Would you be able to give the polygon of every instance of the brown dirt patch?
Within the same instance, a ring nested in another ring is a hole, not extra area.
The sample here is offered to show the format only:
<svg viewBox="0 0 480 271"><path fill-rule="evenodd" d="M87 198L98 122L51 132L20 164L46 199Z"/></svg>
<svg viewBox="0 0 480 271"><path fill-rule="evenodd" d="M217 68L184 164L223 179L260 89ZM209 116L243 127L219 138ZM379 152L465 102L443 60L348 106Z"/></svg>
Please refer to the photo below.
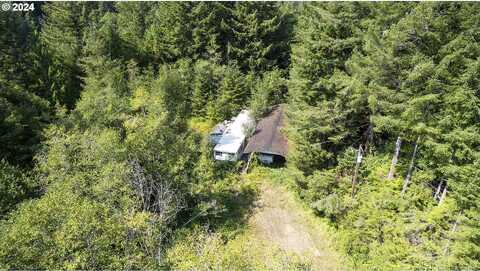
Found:
<svg viewBox="0 0 480 271"><path fill-rule="evenodd" d="M272 243L288 253L295 253L301 258L311 263L313 270L339 270L339 257L331 247L331 242L325 228L321 225L319 221L314 221L313 214L309 213L294 199L292 194L281 186L269 184L263 184L261 190L261 195L259 199L256 203L256 207L253 215L250 219L249 223L256 238L259 238Z"/></svg>

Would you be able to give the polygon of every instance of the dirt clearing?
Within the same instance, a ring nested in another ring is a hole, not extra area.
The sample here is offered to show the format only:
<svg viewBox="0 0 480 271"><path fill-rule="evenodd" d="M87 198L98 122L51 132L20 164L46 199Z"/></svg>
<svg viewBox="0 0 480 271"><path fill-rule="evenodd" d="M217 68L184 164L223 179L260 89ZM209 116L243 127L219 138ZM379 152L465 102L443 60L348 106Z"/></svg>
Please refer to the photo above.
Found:
<svg viewBox="0 0 480 271"><path fill-rule="evenodd" d="M331 246L331 240L324 225L295 200L291 192L279 185L266 183L261 185L261 191L259 199L255 205L255 210L253 215L250 219L249 223L255 238L261 239L271 243L279 247L286 252L296 254L302 259L311 263L313 270L340 270L340 262L339 257Z"/></svg>

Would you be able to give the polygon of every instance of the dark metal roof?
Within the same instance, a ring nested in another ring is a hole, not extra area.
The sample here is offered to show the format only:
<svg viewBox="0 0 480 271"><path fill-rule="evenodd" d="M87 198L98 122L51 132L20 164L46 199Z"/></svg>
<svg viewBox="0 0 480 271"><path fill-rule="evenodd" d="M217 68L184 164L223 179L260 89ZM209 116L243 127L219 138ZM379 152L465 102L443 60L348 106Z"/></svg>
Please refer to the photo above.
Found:
<svg viewBox="0 0 480 271"><path fill-rule="evenodd" d="M267 116L259 121L256 127L256 129L249 141L243 153L249 153L253 152L260 153L267 153L271 154L280 155L286 157L288 146L287 138L283 134L281 130L284 124L284 105L276 105L273 109Z"/></svg>

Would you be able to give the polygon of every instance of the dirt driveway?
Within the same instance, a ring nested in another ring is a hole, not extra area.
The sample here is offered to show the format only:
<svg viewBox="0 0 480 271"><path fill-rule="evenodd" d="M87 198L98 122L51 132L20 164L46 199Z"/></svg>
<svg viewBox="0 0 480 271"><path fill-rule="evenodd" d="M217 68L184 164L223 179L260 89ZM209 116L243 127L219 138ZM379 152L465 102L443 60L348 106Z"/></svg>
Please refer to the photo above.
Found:
<svg viewBox="0 0 480 271"><path fill-rule="evenodd" d="M279 185L263 184L261 190L261 196L257 202L255 211L249 222L255 237L274 244L287 252L294 253L303 259L310 262L314 270L340 270L340 262L339 257L331 247L331 242L324 225L295 200L292 194L283 187Z"/></svg>

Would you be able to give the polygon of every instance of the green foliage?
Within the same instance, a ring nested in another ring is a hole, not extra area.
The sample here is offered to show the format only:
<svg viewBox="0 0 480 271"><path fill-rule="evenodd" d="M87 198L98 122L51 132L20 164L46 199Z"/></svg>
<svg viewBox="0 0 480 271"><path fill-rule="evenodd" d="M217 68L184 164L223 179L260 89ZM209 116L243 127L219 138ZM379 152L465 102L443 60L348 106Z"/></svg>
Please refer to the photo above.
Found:
<svg viewBox="0 0 480 271"><path fill-rule="evenodd" d="M101 56L111 60L123 57L123 46L118 30L117 18L114 13L108 12L103 15L97 22L92 22L85 31L85 45L83 48L83 55L88 58L89 57Z"/></svg>
<svg viewBox="0 0 480 271"><path fill-rule="evenodd" d="M254 117L258 118L264 116L273 105L277 105L285 102L286 98L287 91L286 80L282 78L281 74L279 70L275 70L264 73L262 78L257 81L254 88L250 104L250 108Z"/></svg>
<svg viewBox="0 0 480 271"><path fill-rule="evenodd" d="M234 60L243 71L248 71L259 72L269 70L274 67L284 68L288 67L290 60L289 53L293 19L288 9L281 9L279 3L269 2L236 2L232 14L233 19L228 24L233 38L227 42L227 54L226 58Z"/></svg>
<svg viewBox="0 0 480 271"><path fill-rule="evenodd" d="M211 103L207 109L207 114L208 118L218 122L227 119L231 118L240 112L242 108L245 108L248 98L250 97L254 80L253 76L249 75L245 76L237 69L233 67L226 67L224 73L223 77L218 90L218 95L214 103Z"/></svg>
<svg viewBox="0 0 480 271"><path fill-rule="evenodd" d="M48 102L40 97L26 90L14 83L5 82L1 87L0 96L0 155L1 159L7 159L13 163L28 166L32 159L32 157L39 147L39 143L42 138L41 132L49 120L49 115ZM3 81L0 75L0 82Z"/></svg>
<svg viewBox="0 0 480 271"><path fill-rule="evenodd" d="M32 266L48 269L61 268L69 269L122 268L154 268L161 264L155 257L169 234L171 224L182 207L188 179L192 174L187 171L191 167L192 139L187 132L185 119L178 118L184 113L177 108L185 103L178 99L179 105L165 102L165 96L178 90L172 86L171 80L178 80L177 74L164 71L148 86L149 99L143 104L145 111L141 112L130 109L131 92L125 78L125 71L114 62L100 59L94 70L88 72L85 89L76 109L57 124L50 126L45 133L45 149L37 158L41 181L47 192L39 199L23 204L2 223L2 230L0 258L4 268L28 268ZM31 243L39 244L35 248L29 249ZM175 127L170 127L172 119L177 123ZM111 73L101 73L106 68Z"/></svg>
<svg viewBox="0 0 480 271"><path fill-rule="evenodd" d="M136 252L141 248L151 249L154 254L154 236L158 234L158 229L153 229L150 225L153 219L151 215L139 213L131 217L123 217L119 214L115 214L104 204L91 200L79 198L75 193L55 191L58 193L50 192L39 200L23 204L15 218L2 225L2 246L0 252L3 268L25 269L34 266L39 268L88 269L103 267L118 268L130 267L128 268L155 267L155 262L148 256L147 251L141 253ZM10 246L4 244L15 244Z"/></svg>
<svg viewBox="0 0 480 271"><path fill-rule="evenodd" d="M328 4L319 4L306 5L300 12L296 35L298 41L292 50L292 67L290 73L289 91L291 128L289 132L291 138L295 142L289 159L298 167L308 173L312 173L315 168L324 167L330 167L336 164L335 154L349 146L362 133L356 129L365 126L362 109L363 104L351 99L356 97L351 93L356 81L347 81L344 77L347 61L362 45L361 33L364 27L360 22L369 18L371 11L369 6L356 3Z"/></svg>
<svg viewBox="0 0 480 271"><path fill-rule="evenodd" d="M152 213L145 213L143 218L137 216L142 215L142 209L138 210L136 197L128 179L130 175L125 161L127 157L126 148L122 147L117 132L108 128L100 132L86 131L72 131L64 134L59 128L53 127L49 131L48 155L40 159L39 169L45 177L43 181L48 187L46 194L39 199L24 204L3 223L2 230L5 234L0 238L1 248L0 257L5 268L27 268L33 266L41 268L65 268L69 269L88 268L97 268L101 266L109 266L116 268L128 266L137 267L154 266L155 262L147 256L155 253L156 244L149 234L160 230L162 221ZM130 219L141 219L132 225ZM38 244L31 248L32 243Z"/></svg>
<svg viewBox="0 0 480 271"><path fill-rule="evenodd" d="M219 3L157 3L150 9L148 19L136 19L135 24L131 26L138 25L143 21L146 26L144 36L144 48L156 62L172 62L184 58L212 60L216 64L230 64L237 65L242 72L262 72L277 67L283 69L287 69L290 61L289 54L290 44L292 37L294 20L290 9L281 7L278 3ZM128 8L120 4L121 11L127 11L134 14L134 18L139 18L138 11L142 6Z"/></svg>
<svg viewBox="0 0 480 271"><path fill-rule="evenodd" d="M15 205L26 199L27 199L35 194L37 186L34 182L33 178L25 173L19 168L11 165L4 160L0 160L0 216L4 216L8 212L13 209Z"/></svg>
<svg viewBox="0 0 480 271"><path fill-rule="evenodd" d="M125 113L128 112L128 101L127 99L128 91L123 69L114 62L109 61L103 58L96 58L96 62L94 67L91 71L87 71L88 75L85 81L85 87L81 99L77 104L76 109L72 116L78 116L82 119L77 122L85 128L95 126L119 127ZM105 69L110 71L106 75L104 72Z"/></svg>
<svg viewBox="0 0 480 271"><path fill-rule="evenodd" d="M309 269L306 265L263 244L227 235L242 228L256 194L256 187L235 175L243 164L216 163L211 159L212 149L205 136L214 123L229 119L248 106L259 119L274 105L287 102L289 149L288 164L296 174L281 172L277 179L287 178L317 215L327 217L341 235L340 245L349 256L351 268L364 270L433 269L480 269L479 207L480 145L480 89L479 5L475 3L316 3L303 4L246 2L92 3L58 2L38 5L33 13L3 12L0 17L0 214L0 269L155 269L163 267L178 269ZM393 179L386 181L397 137L403 139ZM210 232L199 230L196 226L211 223ZM173 233L181 227L186 227L179 236ZM364 158L357 161L359 148ZM354 192L351 180L357 176Z"/></svg>
<svg viewBox="0 0 480 271"><path fill-rule="evenodd" d="M190 3L171 3L157 3L154 8L150 11L150 15L148 19L148 26L145 31L145 48L149 54L160 62L173 62L182 57L191 57L190 46L190 26L191 20L189 20Z"/></svg>
<svg viewBox="0 0 480 271"><path fill-rule="evenodd" d="M50 3L43 6L42 8L46 15L46 19L42 28L41 39L50 56L51 62L48 68L49 92L50 90L53 102L73 109L76 100L79 96L82 82L79 77L83 75L78 61L81 54L83 34L87 24L89 15L94 7L94 3L83 3L65 2L63 3Z"/></svg>
<svg viewBox="0 0 480 271"><path fill-rule="evenodd" d="M209 128L217 121L230 118L248 105L254 88L263 71L273 70L258 86L280 102L286 92L281 74L288 68L293 19L291 10L279 4L190 3L77 3L41 3L36 13L3 13L0 17L1 35L0 112L1 143L0 184L0 231L0 269L154 269L162 267L164 248L179 226L212 221L225 231L232 231L242 224L255 196L254 189L248 185L232 188L240 181L235 174L241 165L214 163L211 158L212 147L188 124L191 117L206 120ZM229 266L233 266L238 254L244 251L244 246L234 256L228 256Z"/></svg>
<svg viewBox="0 0 480 271"><path fill-rule="evenodd" d="M42 65L43 52L38 45L38 36L33 18L29 16L13 12L3 12L0 18L0 29L2 33L0 40L0 126L0 159L5 159L14 165L30 166L34 154L38 149L41 138L41 132L45 125L50 119L51 115L49 104L50 94L44 87L45 74Z"/></svg>
<svg viewBox="0 0 480 271"><path fill-rule="evenodd" d="M253 239L246 236L238 236L230 240L225 245L225 238L218 234L213 233L209 233L201 229L196 229L191 232L187 232L177 240L172 248L167 251L167 261L172 268L176 270L190 270L194 269L203 270L221 269L236 270L310 270L310 264L303 262L294 255L289 255L278 248L268 244L263 241Z"/></svg>
<svg viewBox="0 0 480 271"><path fill-rule="evenodd" d="M478 173L474 168L478 163L479 106L476 80L470 80L478 71L478 50L475 38L478 34L478 21L471 19L478 10L478 5L437 3L413 4L349 4L329 5L324 3L308 5L300 11L297 35L298 42L293 48L289 90L289 133L292 144L290 163L301 170L307 176L297 183L301 194L320 215L329 217L343 235L344 250L351 256L353 268L362 270L435 269L461 269L467 266L461 262L468 262L470 268L476 268L480 263L472 257L478 251L479 243L476 237L468 238L463 234L479 226L469 210L477 208L480 201L476 198ZM396 177L391 181L386 180L397 136L402 139ZM356 165L356 151L361 146L363 160L358 166L357 190L354 197L350 188ZM402 181L406 176L411 161L411 181L406 184L406 193L401 195ZM420 150L412 158L414 145ZM461 250L473 252L461 254Z"/></svg>
<svg viewBox="0 0 480 271"><path fill-rule="evenodd" d="M193 66L194 79L192 83L192 96L191 100L192 106L192 114L198 114L201 116L206 116L208 107L213 105L216 101L218 95L218 91L226 69L224 66L217 65L208 61L201 60L196 62L194 68Z"/></svg>
<svg viewBox="0 0 480 271"><path fill-rule="evenodd" d="M148 57L146 48L144 44L145 33L148 27L147 18L149 14L149 10L152 8L152 4L147 2L128 3L126 2L115 2L116 16L116 20L118 28L118 35L120 38L123 45L122 55L127 59L134 59L137 63L146 64L152 61Z"/></svg>
<svg viewBox="0 0 480 271"><path fill-rule="evenodd" d="M335 219L341 216L346 210L349 204L349 195L350 185L347 179L341 178L333 172L316 172L307 178L306 182L307 188L304 197L310 202L312 207L319 213L324 216Z"/></svg>

